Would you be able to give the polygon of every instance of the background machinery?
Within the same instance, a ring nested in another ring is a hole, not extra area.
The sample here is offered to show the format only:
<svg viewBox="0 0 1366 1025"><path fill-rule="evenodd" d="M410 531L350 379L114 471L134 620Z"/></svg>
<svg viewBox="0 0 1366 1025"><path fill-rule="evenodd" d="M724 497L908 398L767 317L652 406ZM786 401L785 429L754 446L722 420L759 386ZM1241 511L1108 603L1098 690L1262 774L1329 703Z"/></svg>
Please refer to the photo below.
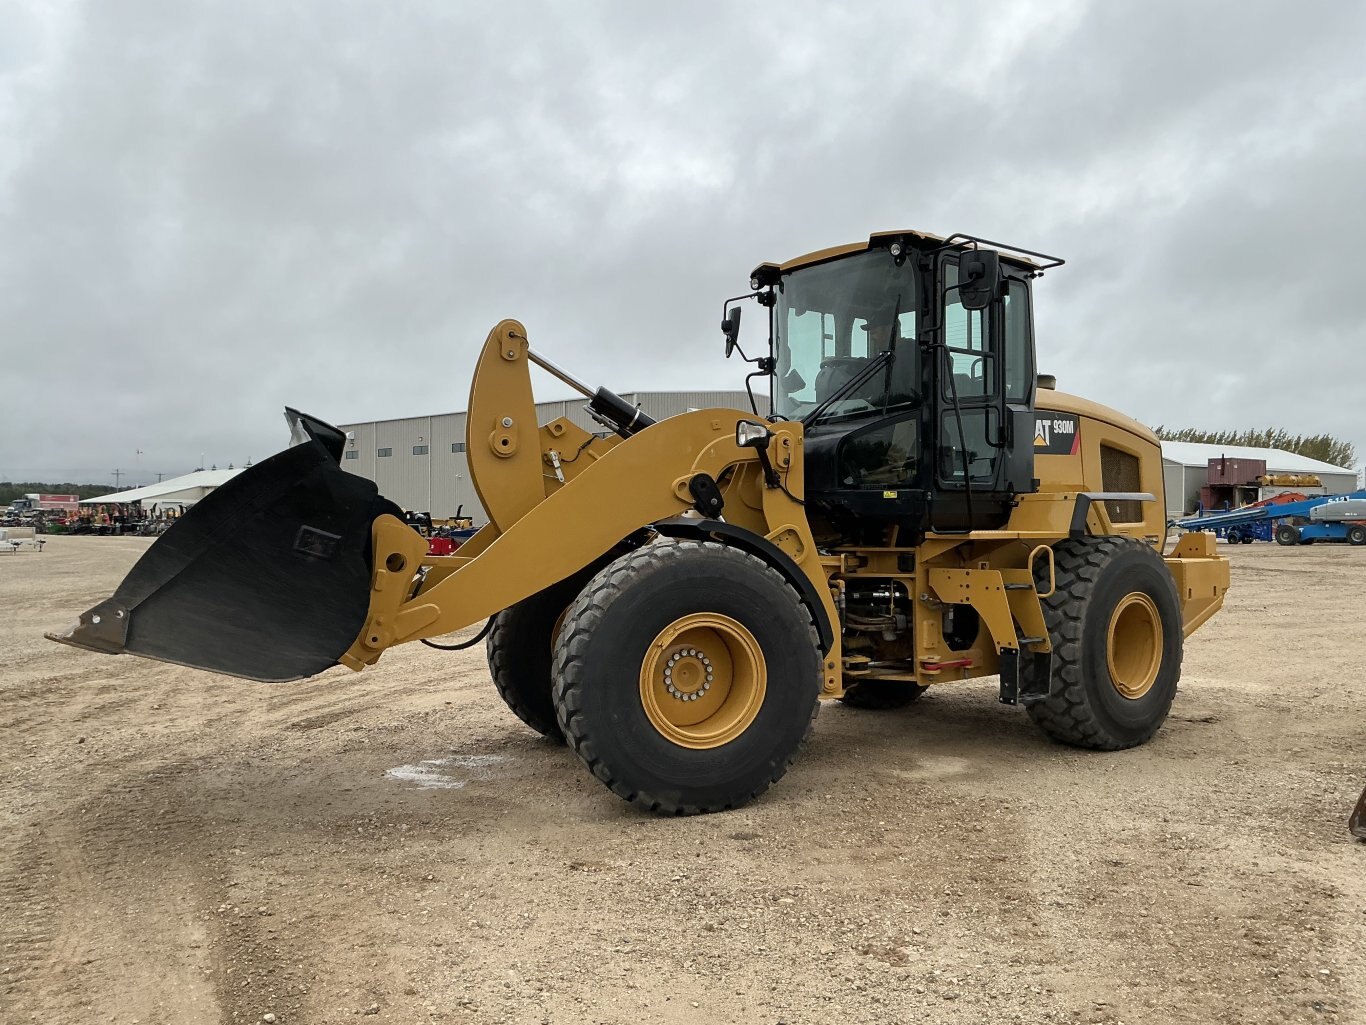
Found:
<svg viewBox="0 0 1366 1025"><path fill-rule="evenodd" d="M1347 495L1303 497L1297 501L1267 501L1224 512L1212 513L1175 521L1174 526L1186 531L1210 531L1223 534L1230 543L1248 543L1255 539L1273 540L1282 545L1312 544L1316 541L1344 542L1357 546L1366 545L1366 491L1358 491Z"/></svg>
<svg viewBox="0 0 1366 1025"><path fill-rule="evenodd" d="M961 235L946 239L906 230L756 268L749 294L723 308L727 353L739 353L771 387L772 415L706 408L655 422L608 390L590 388L530 348L523 325L506 319L490 332L474 374L467 417L468 466L490 521L451 556L429 555L428 544L370 482L338 468L346 438L327 423L287 410L296 445L221 485L151 547L112 596L53 639L103 652L127 652L256 680L298 680L340 664L359 671L396 644L433 638L486 621L491 676L510 708L536 731L566 740L591 772L623 798L654 811L691 814L741 805L784 775L826 697L867 709L906 705L930 687L998 674L1000 701L1020 705L1051 738L1086 748L1119 749L1147 741L1165 720L1180 674L1184 638L1219 609L1230 578L1209 534L1188 534L1165 559L1161 456L1156 436L1129 417L1038 383L1030 302L1033 278L1062 261ZM533 362L583 394L609 435L598 437L563 419L536 424L529 372ZM740 301L754 301L769 323L761 355L740 348Z"/></svg>

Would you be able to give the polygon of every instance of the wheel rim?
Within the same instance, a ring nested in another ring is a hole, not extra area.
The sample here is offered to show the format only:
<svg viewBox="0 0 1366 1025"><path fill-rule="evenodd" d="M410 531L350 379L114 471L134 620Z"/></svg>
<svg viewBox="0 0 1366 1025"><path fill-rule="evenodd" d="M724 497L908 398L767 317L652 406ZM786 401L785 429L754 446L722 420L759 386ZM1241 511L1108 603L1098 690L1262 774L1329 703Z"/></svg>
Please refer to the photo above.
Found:
<svg viewBox="0 0 1366 1025"><path fill-rule="evenodd" d="M700 750L718 747L735 739L753 724L763 703L767 681L766 664L760 646L750 631L737 621L717 613L695 613L680 618L661 631L647 649L640 672L641 703L650 722L661 735L681 747Z"/></svg>
<svg viewBox="0 0 1366 1025"><path fill-rule="evenodd" d="M1162 658L1163 627L1157 605L1146 593L1134 592L1121 599L1110 618L1107 642L1107 660L1111 681L1116 691L1125 698L1135 700L1144 696L1156 681Z"/></svg>
<svg viewBox="0 0 1366 1025"><path fill-rule="evenodd" d="M567 605L559 614L552 625L550 643L550 647L553 652L558 643L562 632L563 627L568 615L570 605Z"/></svg>

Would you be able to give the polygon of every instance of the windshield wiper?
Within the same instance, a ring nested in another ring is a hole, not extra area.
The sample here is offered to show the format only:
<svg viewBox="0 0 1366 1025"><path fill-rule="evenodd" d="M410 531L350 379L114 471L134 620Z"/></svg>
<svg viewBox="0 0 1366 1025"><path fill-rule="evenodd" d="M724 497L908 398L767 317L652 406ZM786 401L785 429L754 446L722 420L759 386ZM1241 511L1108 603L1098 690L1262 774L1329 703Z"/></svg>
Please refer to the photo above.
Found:
<svg viewBox="0 0 1366 1025"><path fill-rule="evenodd" d="M801 422L805 428L809 428L836 402L844 398L851 392L870 378L882 367L891 363L894 357L893 350L887 349L873 357L861 371L849 379L803 418Z"/></svg>

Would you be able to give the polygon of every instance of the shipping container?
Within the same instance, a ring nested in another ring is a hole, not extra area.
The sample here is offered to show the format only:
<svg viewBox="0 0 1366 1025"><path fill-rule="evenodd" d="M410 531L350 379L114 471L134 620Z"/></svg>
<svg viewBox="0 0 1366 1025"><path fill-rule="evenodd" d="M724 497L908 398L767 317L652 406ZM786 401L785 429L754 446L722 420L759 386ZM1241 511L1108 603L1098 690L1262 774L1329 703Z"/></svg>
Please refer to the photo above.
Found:
<svg viewBox="0 0 1366 1025"><path fill-rule="evenodd" d="M1257 483L1257 478L1266 474L1266 460L1239 458L1216 457L1208 460L1207 480L1212 485L1249 485Z"/></svg>

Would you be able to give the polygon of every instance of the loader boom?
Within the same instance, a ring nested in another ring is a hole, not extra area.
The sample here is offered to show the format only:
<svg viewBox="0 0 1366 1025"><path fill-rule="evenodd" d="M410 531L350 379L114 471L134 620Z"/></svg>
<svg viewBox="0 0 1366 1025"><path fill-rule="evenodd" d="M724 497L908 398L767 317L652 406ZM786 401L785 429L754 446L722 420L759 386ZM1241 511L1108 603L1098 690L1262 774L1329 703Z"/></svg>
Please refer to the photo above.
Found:
<svg viewBox="0 0 1366 1025"><path fill-rule="evenodd" d="M671 417L625 439L589 439L565 420L540 429L535 426L525 331L516 321L503 321L490 334L480 358L471 394L467 451L478 490L491 522L454 556L425 556L425 544L396 517L380 517L373 525L374 573L369 614L359 637L339 661L356 669L375 662L386 647L443 634L478 623L597 562L643 527L698 511L689 483L699 476L733 482L725 506L725 519L784 552L809 580L807 591L823 599L811 612L834 624L838 617L801 504L800 423L773 424L775 461L787 490L759 486L754 452L736 447L736 424L745 418L734 410L700 410ZM568 466L583 466L561 483L550 471L566 438L582 451ZM414 593L410 587L418 565L429 571ZM837 649L827 655L832 679L840 657Z"/></svg>

